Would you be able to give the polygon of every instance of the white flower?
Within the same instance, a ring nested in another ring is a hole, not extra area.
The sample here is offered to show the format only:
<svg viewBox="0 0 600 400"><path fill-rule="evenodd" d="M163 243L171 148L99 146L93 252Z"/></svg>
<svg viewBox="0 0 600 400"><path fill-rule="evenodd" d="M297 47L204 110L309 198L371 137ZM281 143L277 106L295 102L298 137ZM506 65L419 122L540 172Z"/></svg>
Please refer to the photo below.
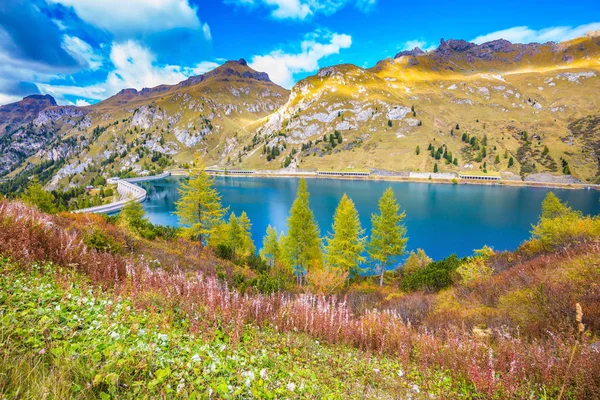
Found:
<svg viewBox="0 0 600 400"><path fill-rule="evenodd" d="M399 370L398 369L397 374L399 377L403 377L404 375L404 374L403 370Z"/></svg>
<svg viewBox="0 0 600 400"><path fill-rule="evenodd" d="M267 378L267 373L266 369L261 369L260 373L260 377L264 380L268 379Z"/></svg>
<svg viewBox="0 0 600 400"><path fill-rule="evenodd" d="M291 382L287 384L286 387L288 391L292 391L292 392L294 391L296 387L295 383Z"/></svg>
<svg viewBox="0 0 600 400"><path fill-rule="evenodd" d="M378 373L380 372L380 370L376 368L375 369L374 367L373 372Z"/></svg>
<svg viewBox="0 0 600 400"><path fill-rule="evenodd" d="M414 384L412 385L412 389L415 393L419 393L420 391L418 385Z"/></svg>
<svg viewBox="0 0 600 400"><path fill-rule="evenodd" d="M191 361L196 362L202 361L201 360L201 359L199 355L198 354L194 354L191 358Z"/></svg>

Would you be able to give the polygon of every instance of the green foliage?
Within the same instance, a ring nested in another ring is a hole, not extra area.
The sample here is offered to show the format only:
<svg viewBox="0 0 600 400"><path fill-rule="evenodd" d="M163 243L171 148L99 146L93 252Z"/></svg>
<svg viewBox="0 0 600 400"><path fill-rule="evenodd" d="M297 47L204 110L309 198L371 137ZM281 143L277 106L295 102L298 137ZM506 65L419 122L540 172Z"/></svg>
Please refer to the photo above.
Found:
<svg viewBox="0 0 600 400"><path fill-rule="evenodd" d="M411 251L409 255L405 261L403 265L403 272L405 275L414 273L416 271L426 267L432 260L432 259L428 257L423 249L417 249L417 252Z"/></svg>
<svg viewBox="0 0 600 400"><path fill-rule="evenodd" d="M372 214L372 232L368 248L368 252L371 258L377 265L380 272L380 285L383 285L383 279L387 267L393 263L404 254L408 239L406 236L406 228L403 223L405 216L405 212L400 213L400 207L396 201L394 193L391 187L388 187L379 201L379 214Z"/></svg>
<svg viewBox="0 0 600 400"><path fill-rule="evenodd" d="M599 217L584 216L581 212L573 210L566 204L561 202L551 191L542 204L542 213L538 222L533 228L532 233L533 239L540 242L544 250L549 251L566 248L574 244L598 239L600 236L600 221Z"/></svg>
<svg viewBox="0 0 600 400"><path fill-rule="evenodd" d="M84 242L87 247L95 249L99 251L110 252L114 254L118 254L122 252L122 246L117 242L109 235L106 234L103 230L99 229L93 229L85 235Z"/></svg>
<svg viewBox="0 0 600 400"><path fill-rule="evenodd" d="M183 181L179 190L181 197L176 203L176 214L179 218L181 223L185 226L184 231L189 237L196 238L201 243L205 243L205 238L210 235L214 227L221 223L226 210L222 208L220 196L214 187L214 179L209 176L205 171L203 162L199 158L195 164L196 168L191 171L189 181Z"/></svg>
<svg viewBox="0 0 600 400"><path fill-rule="evenodd" d="M438 173L439 169L438 170L438 165L436 162L434 165L433 171L434 173Z"/></svg>
<svg viewBox="0 0 600 400"><path fill-rule="evenodd" d="M306 181L303 177L299 182L297 196L290 210L290 216L287 221L288 229L288 234L284 242L284 252L287 262L294 270L297 276L299 284L302 284L304 274L311 268L317 268L323 265L321 246L320 232L309 204L309 195Z"/></svg>
<svg viewBox="0 0 600 400"><path fill-rule="evenodd" d="M281 250L277 230L273 227L270 224L267 228L265 237L263 239L263 247L260 252L261 257L270 265L273 266L275 263L280 261L281 255Z"/></svg>
<svg viewBox="0 0 600 400"><path fill-rule="evenodd" d="M24 193L22 197L23 201L29 204L38 207L42 211L48 213L52 213L56 212L56 207L54 203L55 199L52 194L44 190L42 186L36 177L31 179L31 180Z"/></svg>
<svg viewBox="0 0 600 400"><path fill-rule="evenodd" d="M474 251L475 255L467 259L457 268L456 272L460 278L460 282L464 284L470 284L474 282L480 281L492 275L493 269L485 262L495 253L492 248L485 246L483 248Z"/></svg>
<svg viewBox="0 0 600 400"><path fill-rule="evenodd" d="M415 291L419 290L428 291L438 291L452 285L453 281L453 274L465 260L459 258L454 254L442 260L429 263L427 266L403 277L401 284L402 289L406 291Z"/></svg>
<svg viewBox="0 0 600 400"><path fill-rule="evenodd" d="M353 202L344 193L335 212L332 227L333 232L326 240L327 243L325 247L327 263L332 267L338 268L347 273L350 278L356 276L363 270L358 266L366 260L362 255L364 251L366 238L363 236L365 231L361 226L358 213Z"/></svg>

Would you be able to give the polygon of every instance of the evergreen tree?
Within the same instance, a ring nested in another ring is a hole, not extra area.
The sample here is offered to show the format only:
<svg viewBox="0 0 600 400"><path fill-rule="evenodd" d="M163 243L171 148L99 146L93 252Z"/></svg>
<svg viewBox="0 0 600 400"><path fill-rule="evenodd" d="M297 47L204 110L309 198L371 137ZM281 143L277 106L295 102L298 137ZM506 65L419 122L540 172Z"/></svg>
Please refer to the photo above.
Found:
<svg viewBox="0 0 600 400"><path fill-rule="evenodd" d="M392 121L388 119L388 127L392 127L393 126L393 122Z"/></svg>
<svg viewBox="0 0 600 400"><path fill-rule="evenodd" d="M418 144L416 147L415 153L417 154L415 155L418 155L420 154L420 148Z"/></svg>
<svg viewBox="0 0 600 400"><path fill-rule="evenodd" d="M263 247L260 252L261 257L271 266L274 266L276 262L278 262L280 258L280 244L276 228L272 227L269 225L266 230L266 234L263 239Z"/></svg>
<svg viewBox="0 0 600 400"><path fill-rule="evenodd" d="M498 154L497 154L495 158L495 164L499 164L500 162L500 158Z"/></svg>
<svg viewBox="0 0 600 400"><path fill-rule="evenodd" d="M142 204L134 201L128 201L122 210L120 216L125 225L134 230L141 230L148 221L145 217L145 212Z"/></svg>
<svg viewBox="0 0 600 400"><path fill-rule="evenodd" d="M510 157L508 163L508 168L511 168L514 164L514 162L513 157Z"/></svg>
<svg viewBox="0 0 600 400"><path fill-rule="evenodd" d="M51 193L44 190L37 177L33 177L30 181L22 197L25 203L36 206L38 208L42 211L48 213L52 213L56 212L55 198Z"/></svg>
<svg viewBox="0 0 600 400"><path fill-rule="evenodd" d="M321 246L320 232L309 205L309 195L306 181L303 177L299 182L297 196L290 210L290 216L287 221L288 227L288 234L285 239L285 248L286 258L291 265L297 277L298 284L302 285L304 277L309 268L313 268L322 266L323 260L320 246Z"/></svg>
<svg viewBox="0 0 600 400"><path fill-rule="evenodd" d="M438 172L438 165L436 162L434 165L433 172L436 173Z"/></svg>
<svg viewBox="0 0 600 400"><path fill-rule="evenodd" d="M179 217L181 224L185 225L184 232L190 236L197 238L201 245L204 245L206 237L210 236L211 230L219 225L222 221L222 217L227 210L222 208L220 196L214 187L214 179L209 176L205 169L204 164L199 157L195 162L195 167L190 172L190 180L182 182L179 192L181 196L176 203L176 210L175 214Z"/></svg>
<svg viewBox="0 0 600 400"><path fill-rule="evenodd" d="M242 234L241 238L242 248L243 249L242 256L246 257L250 255L255 254L256 249L251 235L251 229L252 225L248 216L244 210L239 217L239 222L241 229Z"/></svg>
<svg viewBox="0 0 600 400"><path fill-rule="evenodd" d="M372 232L370 241L368 247L368 252L372 260L377 263L380 269L380 286L382 286L387 266L393 263L404 254L408 239L406 236L406 229L403 223L405 216L405 212L400 213L400 208L395 198L392 188L390 187L384 193L379 202L379 214L372 214Z"/></svg>
<svg viewBox="0 0 600 400"><path fill-rule="evenodd" d="M328 264L333 267L338 268L347 273L349 278L354 277L363 270L358 265L366 260L362 255L365 248L365 244L364 229L362 229L357 211L353 202L344 194L334 214L334 221L332 227L333 233L326 239L327 243L325 247Z"/></svg>

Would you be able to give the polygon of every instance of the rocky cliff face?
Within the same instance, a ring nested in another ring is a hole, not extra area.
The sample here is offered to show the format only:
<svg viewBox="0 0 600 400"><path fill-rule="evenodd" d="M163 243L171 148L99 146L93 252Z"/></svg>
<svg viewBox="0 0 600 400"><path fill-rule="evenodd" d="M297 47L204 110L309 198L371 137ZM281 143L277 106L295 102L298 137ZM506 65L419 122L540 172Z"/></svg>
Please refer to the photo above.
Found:
<svg viewBox="0 0 600 400"><path fill-rule="evenodd" d="M13 129L17 129L22 125L31 122L43 110L57 105L53 97L49 95L31 95L18 102L2 106L0 106L0 137Z"/></svg>

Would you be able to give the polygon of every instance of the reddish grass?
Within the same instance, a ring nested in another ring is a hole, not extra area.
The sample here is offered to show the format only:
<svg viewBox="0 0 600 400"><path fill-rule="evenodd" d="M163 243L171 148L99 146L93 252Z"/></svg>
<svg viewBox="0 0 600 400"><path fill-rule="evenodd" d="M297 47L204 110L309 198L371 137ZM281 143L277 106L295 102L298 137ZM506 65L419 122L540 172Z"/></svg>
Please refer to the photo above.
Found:
<svg viewBox="0 0 600 400"><path fill-rule="evenodd" d="M242 295L203 271L187 273L173 265L169 272L161 268L153 269L143 260L86 249L80 229L67 225L60 217L51 217L20 203L1 201L0 206L0 253L26 265L34 261L48 261L71 268L88 276L92 284L112 289L116 296L130 296L137 306L151 309L177 307L188 313L191 331L210 335L217 328L226 333L234 344L241 337L246 323L273 327L283 332L303 332L328 343L351 345L366 351L396 356L403 363L429 368L442 368L457 379L466 379L485 397L528 397L531 390L547 390L550 396L555 395L566 379L568 395L573 398L600 398L600 353L587 336L577 343L576 335L551 333L532 339L523 338L513 329L497 327L484 336L475 335L458 319L452 323L439 324L434 332L425 325L415 326L406 321L408 314L427 315L431 306L431 298L408 297L391 310L368 309L359 315L354 313L345 299L306 294ZM507 277L473 289L464 296L477 296L492 305L499 294L508 287L527 284L527 277L542 268L546 261L542 260L506 270ZM574 309L566 298L563 302L553 298L561 312L574 316ZM576 346L575 357L571 370L566 371L572 347ZM570 290L556 286L546 290Z"/></svg>

